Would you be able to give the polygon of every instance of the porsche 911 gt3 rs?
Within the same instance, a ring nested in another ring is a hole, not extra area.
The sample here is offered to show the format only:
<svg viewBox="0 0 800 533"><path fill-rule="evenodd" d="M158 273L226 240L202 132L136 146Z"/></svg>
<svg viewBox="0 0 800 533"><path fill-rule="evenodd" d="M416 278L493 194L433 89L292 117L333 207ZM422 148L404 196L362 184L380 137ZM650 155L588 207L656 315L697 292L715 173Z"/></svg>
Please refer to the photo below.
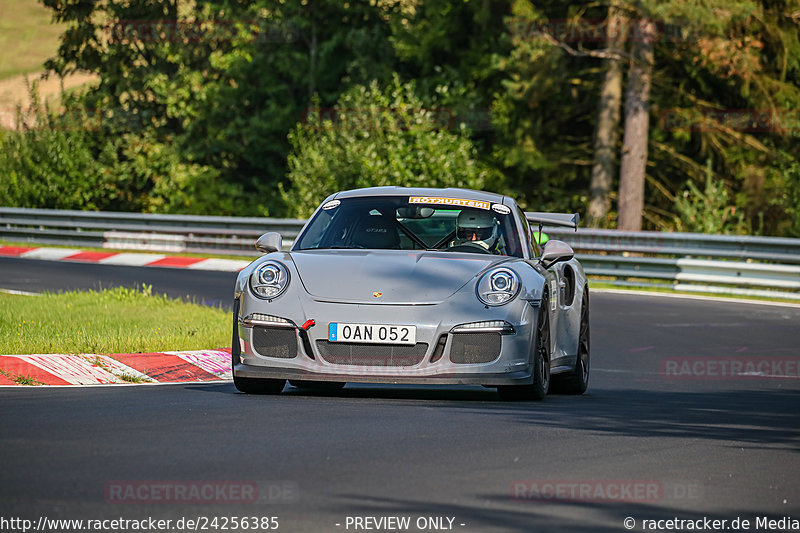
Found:
<svg viewBox="0 0 800 533"><path fill-rule="evenodd" d="M283 390L287 380L294 386L334 390L349 382L443 384L465 384L495 387L503 399L543 399L549 390L580 395L587 389L590 362L589 293L585 273L568 245L555 239L539 246L542 226L578 227L578 214L524 213L512 198L492 193L459 189L379 187L335 193L323 201L286 252L279 233L265 233L255 245L264 255L239 272L234 293L232 366L235 386L246 393L276 394Z"/></svg>

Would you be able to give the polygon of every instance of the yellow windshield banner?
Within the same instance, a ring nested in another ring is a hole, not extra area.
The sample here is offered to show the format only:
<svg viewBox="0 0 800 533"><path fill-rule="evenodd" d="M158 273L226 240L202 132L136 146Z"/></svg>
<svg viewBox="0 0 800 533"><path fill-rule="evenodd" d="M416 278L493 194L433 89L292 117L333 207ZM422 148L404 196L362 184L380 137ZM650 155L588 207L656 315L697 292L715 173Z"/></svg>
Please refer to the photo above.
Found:
<svg viewBox="0 0 800 533"><path fill-rule="evenodd" d="M469 207L487 210L490 210L490 202L464 199L429 197L409 197L409 203L414 204L423 204L447 206L458 207Z"/></svg>

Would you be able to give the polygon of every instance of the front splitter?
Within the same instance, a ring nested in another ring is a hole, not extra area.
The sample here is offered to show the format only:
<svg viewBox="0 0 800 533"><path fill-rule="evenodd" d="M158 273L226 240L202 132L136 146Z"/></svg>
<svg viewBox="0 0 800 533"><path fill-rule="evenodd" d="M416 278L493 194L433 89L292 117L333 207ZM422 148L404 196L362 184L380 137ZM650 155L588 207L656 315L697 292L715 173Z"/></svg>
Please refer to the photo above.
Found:
<svg viewBox="0 0 800 533"><path fill-rule="evenodd" d="M533 376L530 369L509 373L496 374L478 373L450 373L425 376L417 375L374 375L352 374L339 374L308 372L303 370L255 366L238 363L234 366L233 373L235 377L270 379L286 379L295 380L394 384L431 384L500 386L509 385L525 385L533 383Z"/></svg>

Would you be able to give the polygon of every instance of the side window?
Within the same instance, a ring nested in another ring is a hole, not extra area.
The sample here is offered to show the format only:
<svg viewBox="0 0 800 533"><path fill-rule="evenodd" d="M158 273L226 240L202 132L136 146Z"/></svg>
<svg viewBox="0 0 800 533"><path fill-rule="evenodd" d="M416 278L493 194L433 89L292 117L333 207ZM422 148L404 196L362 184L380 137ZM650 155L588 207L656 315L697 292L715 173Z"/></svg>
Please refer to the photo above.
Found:
<svg viewBox="0 0 800 533"><path fill-rule="evenodd" d="M540 245L536 240L531 237L530 238L530 239L532 243L532 247L534 252L533 257L537 257L541 256L542 252L543 245ZM531 236L533 232L533 230L532 229L531 232Z"/></svg>
<svg viewBox="0 0 800 533"><path fill-rule="evenodd" d="M335 209L331 211L321 211L318 215L316 220L311 224L302 238L297 244L299 249L315 248L320 246L323 238L325 235L335 214L338 210Z"/></svg>
<svg viewBox="0 0 800 533"><path fill-rule="evenodd" d="M531 258L536 257L540 254L538 245L533 240L531 237L531 229L523 211L517 205L517 211L523 227L523 245L528 251Z"/></svg>

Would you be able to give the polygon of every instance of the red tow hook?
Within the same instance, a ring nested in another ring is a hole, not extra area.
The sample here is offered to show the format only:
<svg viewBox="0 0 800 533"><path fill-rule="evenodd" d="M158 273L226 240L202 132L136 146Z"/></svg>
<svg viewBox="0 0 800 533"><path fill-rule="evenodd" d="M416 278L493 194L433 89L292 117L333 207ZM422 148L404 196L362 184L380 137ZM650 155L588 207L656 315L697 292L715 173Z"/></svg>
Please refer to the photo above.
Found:
<svg viewBox="0 0 800 533"><path fill-rule="evenodd" d="M314 319L309 319L301 326L303 330L307 330L314 326L316 324Z"/></svg>

